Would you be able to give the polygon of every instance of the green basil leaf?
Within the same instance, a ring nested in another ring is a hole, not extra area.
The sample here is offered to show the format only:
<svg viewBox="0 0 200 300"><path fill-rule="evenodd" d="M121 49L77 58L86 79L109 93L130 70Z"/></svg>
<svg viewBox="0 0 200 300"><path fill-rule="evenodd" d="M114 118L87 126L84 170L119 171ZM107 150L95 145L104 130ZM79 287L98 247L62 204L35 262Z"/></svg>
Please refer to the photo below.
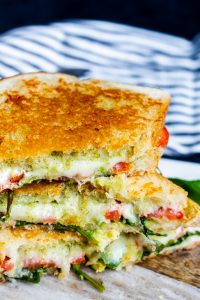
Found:
<svg viewBox="0 0 200 300"><path fill-rule="evenodd" d="M62 232L69 231L74 232L78 232L85 237L90 240L95 241L94 237L93 236L94 230L84 230L82 227L74 225L63 225L59 223L55 223L57 224L53 224L54 229L57 231Z"/></svg>

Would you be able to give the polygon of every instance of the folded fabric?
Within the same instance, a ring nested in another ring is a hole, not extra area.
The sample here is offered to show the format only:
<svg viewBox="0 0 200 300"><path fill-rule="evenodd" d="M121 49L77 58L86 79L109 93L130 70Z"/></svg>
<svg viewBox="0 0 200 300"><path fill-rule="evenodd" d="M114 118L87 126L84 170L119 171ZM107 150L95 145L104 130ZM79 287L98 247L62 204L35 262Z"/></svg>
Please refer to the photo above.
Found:
<svg viewBox="0 0 200 300"><path fill-rule="evenodd" d="M193 155L200 152L200 116L199 59L198 46L200 42L200 37L197 36L194 42L181 38L146 30L133 27L109 22L85 20L72 20L43 26L28 26L12 30L0 36L0 76L5 77L21 73L41 71L56 72L66 72L84 78L95 78L129 83L139 85L152 86L165 89L173 96L166 121L171 137L165 154L172 157Z"/></svg>

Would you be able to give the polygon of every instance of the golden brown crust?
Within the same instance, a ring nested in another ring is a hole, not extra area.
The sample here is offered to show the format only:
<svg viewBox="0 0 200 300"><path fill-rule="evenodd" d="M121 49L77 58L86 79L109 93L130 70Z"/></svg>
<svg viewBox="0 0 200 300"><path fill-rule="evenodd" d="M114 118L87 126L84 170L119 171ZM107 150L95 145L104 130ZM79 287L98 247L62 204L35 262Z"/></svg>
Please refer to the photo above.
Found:
<svg viewBox="0 0 200 300"><path fill-rule="evenodd" d="M187 192L183 189L164 177L160 174L156 173L147 173L147 172L142 175L133 174L135 175L130 177L129 176L130 180L129 193L135 197L141 197L142 194L145 193L145 196L155 198L160 196L161 199L166 200L166 198L171 197L175 198L174 197L178 196L182 198L182 199L184 203L187 199Z"/></svg>
<svg viewBox="0 0 200 300"><path fill-rule="evenodd" d="M168 95L158 90L141 88L118 84L99 81L88 81L82 82L77 80L73 77L61 74L51 74L39 73L21 75L0 81L0 159L13 159L38 156L43 154L47 154L53 151L60 151L65 152L86 150L96 148L106 148L110 150L120 149L126 146L135 146L135 153L142 152L157 146L161 129L164 125L164 121L170 99Z"/></svg>
<svg viewBox="0 0 200 300"><path fill-rule="evenodd" d="M77 243L81 244L83 242L83 238L78 234L74 232L59 232L48 230L42 226L34 225L29 225L25 228L21 227L17 228L0 228L0 264L4 260L7 252L9 248L11 249L18 244L18 241L23 243L35 245L40 244L45 245L48 249L48 243L52 244L53 243L62 242Z"/></svg>
<svg viewBox="0 0 200 300"><path fill-rule="evenodd" d="M45 182L41 182L39 183L35 183L29 184L20 188L15 190L14 193L17 196L32 195L37 195L37 194L41 196L49 195L53 196L57 196L61 194L63 190L65 184L56 182L54 183Z"/></svg>
<svg viewBox="0 0 200 300"><path fill-rule="evenodd" d="M187 201L187 207L185 209L185 216L186 222L192 226L196 226L200 227L200 206L192 200L188 198Z"/></svg>
<svg viewBox="0 0 200 300"><path fill-rule="evenodd" d="M92 182L96 188L101 189L105 192L107 192L110 197L114 197L120 201L127 201L135 203L140 203L146 207L146 203L152 201L159 206L166 205L177 210L184 209L187 205L187 192L180 187L176 185L172 182L161 175L155 172L147 172L143 173L136 173L133 175L128 177L124 174L114 176L106 177L102 177L93 179Z"/></svg>
<svg viewBox="0 0 200 300"><path fill-rule="evenodd" d="M11 239L20 238L26 239L27 240L31 239L32 240L43 240L44 243L50 241L56 240L58 239L62 239L66 241L81 241L82 237L77 234L73 232L65 231L67 232L59 232L51 230L49 230L41 226L35 225L28 225L26 229L22 227L16 228L1 228L0 231L0 242L1 244L5 237L5 242Z"/></svg>

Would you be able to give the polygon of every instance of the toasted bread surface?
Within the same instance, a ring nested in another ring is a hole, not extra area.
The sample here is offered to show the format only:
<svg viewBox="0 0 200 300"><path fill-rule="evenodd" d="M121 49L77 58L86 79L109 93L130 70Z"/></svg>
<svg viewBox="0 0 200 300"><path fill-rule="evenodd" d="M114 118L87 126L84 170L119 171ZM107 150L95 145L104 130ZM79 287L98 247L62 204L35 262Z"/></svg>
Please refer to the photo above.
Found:
<svg viewBox="0 0 200 300"><path fill-rule="evenodd" d="M66 231L64 232L58 232L47 229L43 226L35 225L28 225L26 229L24 227L8 228L1 228L0 231L0 242L5 241L5 243L17 239L31 240L32 242L43 241L44 243L50 241L55 241L59 239L71 242L75 241L80 242L83 240L81 236L73 232Z"/></svg>
<svg viewBox="0 0 200 300"><path fill-rule="evenodd" d="M174 196L175 197L181 197L183 201L185 201L187 196L187 192L180 187L176 185L166 178L162 176L162 175L155 172L156 173L148 173L146 172L143 176L141 175L137 175L129 177L130 182L129 187L128 189L130 194L134 197L141 197L144 195L149 198L160 198L164 200L162 201L166 201L169 197L173 198L175 202Z"/></svg>
<svg viewBox="0 0 200 300"><path fill-rule="evenodd" d="M200 228L200 207L197 203L192 200L188 198L187 201L187 207L185 209L186 220L188 224L188 226L190 225L194 227L196 227L196 226Z"/></svg>
<svg viewBox="0 0 200 300"><path fill-rule="evenodd" d="M161 175L155 172L146 172L144 173L136 173L132 176L127 177L125 174L116 175L116 176L93 178L92 182L96 188L103 189L109 195L121 201L138 202L142 202L146 203L150 202L150 200L160 206L177 207L177 209L183 208L187 206L187 192L167 179Z"/></svg>
<svg viewBox="0 0 200 300"><path fill-rule="evenodd" d="M199 208L199 206L191 200L187 198L187 192L180 187L176 185L161 175L157 173L149 173L147 172L143 174L136 173L134 176L127 177L126 174L122 174L108 177L99 177L92 179L92 183L97 191L101 191L103 192L112 194L113 198L117 198L122 201L127 200L130 202L146 199L147 201L150 199L163 201L163 203L169 201L169 203L177 201L182 202L183 207L191 206L192 212L195 207L197 211ZM42 182L29 184L14 191L14 194L19 197L22 197L26 195L55 196L61 195L65 187L69 185L67 181L65 182ZM81 188L84 190L88 190L92 187L86 185ZM74 188L77 185L74 183Z"/></svg>
<svg viewBox="0 0 200 300"><path fill-rule="evenodd" d="M25 196L26 195L35 195L46 196L50 195L53 196L57 196L61 194L65 186L65 184L64 183L56 182L50 182L52 183L47 182L43 182L37 183L38 182L30 184L24 186L21 188L17 189L14 191L14 195L21 197Z"/></svg>
<svg viewBox="0 0 200 300"><path fill-rule="evenodd" d="M113 151L121 149L125 146L134 147L135 153L140 152L141 153L158 145L161 130L163 126L170 98L168 94L159 90L149 88L137 87L115 83L99 81L79 81L74 77L62 74L35 73L20 75L0 81L0 160L11 159L17 159L38 156L56 151L68 152L104 148Z"/></svg>

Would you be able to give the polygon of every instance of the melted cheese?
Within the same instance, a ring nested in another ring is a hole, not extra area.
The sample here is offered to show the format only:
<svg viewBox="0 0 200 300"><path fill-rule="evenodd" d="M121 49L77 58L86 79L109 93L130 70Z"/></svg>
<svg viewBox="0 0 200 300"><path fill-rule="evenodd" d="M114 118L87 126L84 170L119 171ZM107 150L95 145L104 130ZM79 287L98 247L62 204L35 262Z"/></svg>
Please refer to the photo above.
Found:
<svg viewBox="0 0 200 300"><path fill-rule="evenodd" d="M141 260L143 249L142 243L139 241L140 239L138 235L132 235L122 234L109 245L106 248L102 253L98 253L97 255L93 253L89 257L90 261L89 262L96 271L99 272L103 271L106 267L114 269L122 269L123 267L127 267Z"/></svg>
<svg viewBox="0 0 200 300"><path fill-rule="evenodd" d="M31 239L27 238L26 234L22 233L17 235L7 229L8 230L1 230L0 243L5 243L3 253L1 248L1 253L5 257L9 257L11 262L14 264L14 268L11 270L3 273L9 277L15 277L19 278L22 276L24 268L28 268L28 264L30 261L30 266L33 261L50 261L54 263L57 267L61 269L60 277L64 277L68 274L70 267L70 263L77 258L85 255L85 249L79 244L74 242L68 241L62 236L55 238L50 239L46 236L44 231L42 235L37 235Z"/></svg>
<svg viewBox="0 0 200 300"><path fill-rule="evenodd" d="M52 196L46 195L44 198L40 195L25 195L22 197L19 193L19 196L13 197L13 201L10 210L9 216L7 219L7 224L14 221L22 221L38 223L45 222L49 218L54 219L54 222L58 222L64 225L72 224L84 227L90 225L96 226L102 223L110 223L110 220L106 217L106 213L112 211L118 211L126 219L134 223L135 223L137 219L135 214L133 205L129 203L118 204L114 199L107 199L100 194L96 193L88 194L85 195L77 192L79 191L68 189L64 195ZM5 208L6 206L2 204L0 207ZM7 202L5 198L3 202ZM84 213L84 218L82 217Z"/></svg>

